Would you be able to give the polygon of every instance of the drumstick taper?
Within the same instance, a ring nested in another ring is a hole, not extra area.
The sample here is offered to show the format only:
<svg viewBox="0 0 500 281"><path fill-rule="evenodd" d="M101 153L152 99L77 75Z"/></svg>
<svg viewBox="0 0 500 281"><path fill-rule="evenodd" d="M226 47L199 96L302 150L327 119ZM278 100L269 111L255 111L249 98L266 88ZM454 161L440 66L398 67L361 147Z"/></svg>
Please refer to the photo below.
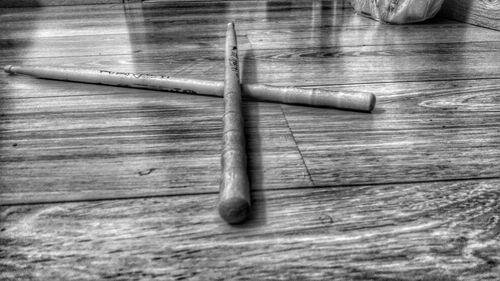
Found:
<svg viewBox="0 0 500 281"><path fill-rule="evenodd" d="M219 213L222 218L230 224L243 222L247 217L250 209L250 187L247 172L247 160L245 148L244 123L242 111L242 104L241 89L239 77L239 66L236 36L233 22L229 23L227 27L225 50L225 65L224 96L223 135L223 142L221 158L222 173L219 194Z"/></svg>

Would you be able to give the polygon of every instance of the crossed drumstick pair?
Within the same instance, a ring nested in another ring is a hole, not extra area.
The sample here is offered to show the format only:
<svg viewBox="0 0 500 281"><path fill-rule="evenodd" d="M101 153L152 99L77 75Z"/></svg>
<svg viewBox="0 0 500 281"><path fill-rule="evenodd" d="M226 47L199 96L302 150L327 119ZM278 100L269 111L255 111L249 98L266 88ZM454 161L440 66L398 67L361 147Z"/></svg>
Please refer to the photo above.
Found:
<svg viewBox="0 0 500 281"><path fill-rule="evenodd" d="M221 162L222 170L219 194L219 214L227 222L231 224L243 222L248 216L251 204L249 182L247 174L247 162L245 149L244 122L242 111L242 95L256 100L336 108L368 112L374 108L376 99L372 93L347 93L317 89L310 89L290 87L280 87L258 84L240 84L238 52L234 23L229 23L227 27L225 49L225 82L170 77L145 74L139 74L119 72L73 69L51 67L5 66L5 72L13 74L25 74L43 78L79 82L149 89L200 95L222 96L224 100L223 131L223 147L221 155Z"/></svg>

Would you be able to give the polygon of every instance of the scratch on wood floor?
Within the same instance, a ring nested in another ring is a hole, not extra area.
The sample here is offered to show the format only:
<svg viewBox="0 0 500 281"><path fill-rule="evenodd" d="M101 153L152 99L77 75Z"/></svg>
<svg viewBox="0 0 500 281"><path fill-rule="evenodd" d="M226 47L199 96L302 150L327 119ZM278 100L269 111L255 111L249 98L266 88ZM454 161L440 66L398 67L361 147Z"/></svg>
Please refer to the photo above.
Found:
<svg viewBox="0 0 500 281"><path fill-rule="evenodd" d="M145 171L140 171L137 173L141 176L149 175L150 174L156 170L156 168L151 168Z"/></svg>

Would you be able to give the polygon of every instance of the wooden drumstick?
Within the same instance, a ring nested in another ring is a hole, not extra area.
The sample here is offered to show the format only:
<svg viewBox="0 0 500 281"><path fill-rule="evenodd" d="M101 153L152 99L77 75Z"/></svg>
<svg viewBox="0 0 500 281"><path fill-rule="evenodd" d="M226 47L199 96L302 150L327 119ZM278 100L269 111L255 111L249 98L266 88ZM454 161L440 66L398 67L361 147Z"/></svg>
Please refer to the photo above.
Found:
<svg viewBox="0 0 500 281"><path fill-rule="evenodd" d="M233 23L229 23L227 27L225 50L225 66L224 97L223 134L223 145L221 157L222 174L219 195L219 213L222 218L230 224L243 222L247 217L250 209L250 188L247 173L247 160L245 148L244 123L242 112L242 104L241 89L239 77L239 67L235 29Z"/></svg>
<svg viewBox="0 0 500 281"><path fill-rule="evenodd" d="M167 76L97 70L53 67L9 66L4 67L5 72L12 74L25 74L41 78L117 86L169 91L174 92L215 96L222 97L224 83L217 81L181 78ZM374 108L376 99L374 94L361 92L349 93L319 89L290 87L282 87L259 84L243 84L241 86L244 97L256 100L324 107L370 112Z"/></svg>

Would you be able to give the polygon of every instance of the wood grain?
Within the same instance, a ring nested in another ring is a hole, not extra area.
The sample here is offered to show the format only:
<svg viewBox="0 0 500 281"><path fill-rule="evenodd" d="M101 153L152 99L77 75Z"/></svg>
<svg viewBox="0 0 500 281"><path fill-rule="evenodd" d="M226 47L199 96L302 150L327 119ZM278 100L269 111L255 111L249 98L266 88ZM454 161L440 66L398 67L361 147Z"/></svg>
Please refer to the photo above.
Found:
<svg viewBox="0 0 500 281"><path fill-rule="evenodd" d="M81 55L112 55L127 54L131 52L151 54L159 54L158 50L162 48L176 49L183 46L194 51L204 49L218 54L223 46L223 33L217 30L223 23L214 24L211 31L189 30L188 34L181 35L166 24L155 23L155 26L129 29L123 29L123 20L110 25L106 25L97 30L82 26L68 26L63 22L56 22L52 28L45 27L41 30L26 32L26 28L19 28L22 32L12 31L8 38L0 39L0 45L4 47L5 54L14 55L21 53L29 53L30 57L71 56L77 49ZM239 32L242 46L246 49L269 49L274 40L286 43L287 48L336 48L363 45L381 45L390 40L393 44L456 43L500 41L500 37L496 31L478 28L470 28L465 24L444 21L436 25L389 26L383 29L376 25L351 27L337 26L326 27L316 30L310 28L305 30L295 31L291 28L282 28L271 24L259 25L252 23L246 26L252 30L246 30ZM64 29L75 29L79 31L71 36L59 36L65 33ZM149 37L156 38L151 42L146 42L139 36L144 33ZM35 45L31 44L33 37L45 38ZM358 38L364 38L363 44ZM38 22L46 24L45 20ZM335 37L330 33L335 31ZM386 29L392 30L389 34ZM115 44L122 41L120 45Z"/></svg>
<svg viewBox="0 0 500 281"><path fill-rule="evenodd" d="M3 203L28 196L43 202L40 196L47 198L75 198L89 193L107 198L117 190L124 196L210 192L216 190L219 167L218 156L221 125L217 117L222 111L221 100L208 97L193 97L189 100L178 94L71 83L73 92L66 96L65 83L41 80L36 86L48 97L35 97L31 86L16 92L28 94L22 98L7 98L2 100L3 128L2 168L3 172ZM466 80L452 82L426 82L350 85L330 87L335 90L376 92L380 102L372 114L356 113L327 109L314 109L298 106L282 106L271 103L248 102L246 110L249 145L252 152L249 157L254 188L293 188L311 184L308 172L316 185L335 185L386 182L391 174L391 181L420 181L498 176L500 152L498 124L498 80ZM138 172L156 169L145 177ZM195 171L190 177L186 177L186 170ZM302 165L301 152L307 167ZM13 83L7 89L17 89ZM85 101L87 108L79 107ZM207 159L201 162L191 158Z"/></svg>
<svg viewBox="0 0 500 281"><path fill-rule="evenodd" d="M499 115L500 109L499 80L465 80L450 82L394 83L334 86L329 89L338 89L348 93L350 89L356 91L376 92L378 96L377 109L370 115L366 115L339 111L319 110L308 110L304 108L282 105L292 132L314 182L317 185L342 185L349 184L424 181L440 179L462 179L500 176L500 144Z"/></svg>
<svg viewBox="0 0 500 281"><path fill-rule="evenodd" d="M145 71L160 74L181 75L211 79L222 79L223 43L223 33L220 28L227 19L211 16L225 11L229 19L237 19L241 30L239 41L241 46L245 82L262 82L283 85L311 85L312 81L319 85L329 85L341 83L361 83L458 79L499 78L497 64L486 63L498 60L500 36L498 32L449 21L436 19L433 24L426 24L403 26L381 25L370 20L358 22L350 9L341 9L322 3L320 7L300 1L293 5L280 4L276 7L269 5L256 5L241 0L236 8L226 3L211 5L200 3L189 5L178 12L169 5L163 7L169 17L160 12L162 7L140 10L136 6L123 10L107 6L104 11L92 9L90 20L101 23L97 28L84 22L74 21L68 8L59 8L64 16L40 16L33 21L26 21L25 13L1 15L8 22L3 41L5 55L0 60L3 64L21 64L79 66L116 70ZM178 30L178 24L184 25L182 30ZM34 43L34 38L45 38ZM73 13L82 11L80 6Z"/></svg>
<svg viewBox="0 0 500 281"><path fill-rule="evenodd" d="M196 97L164 92L59 82L0 73L0 204L0 280L221 280L497 280L500 273L500 199L500 119L500 32L438 17L421 25L387 26L354 14L347 1L180 1L156 3L0 9L0 64L49 65L180 76L223 81L223 38L225 23L233 20L238 25L242 81L377 94L377 105L372 114L248 101L244 101L245 128L254 211L247 223L236 227L227 226L218 216L216 208L222 131L222 99L207 97Z"/></svg>
<svg viewBox="0 0 500 281"><path fill-rule="evenodd" d="M223 108L221 99L205 97L185 99L184 95L173 94L165 99L163 92L143 91L110 87L116 92L112 95L61 97L38 99L11 99L2 101L2 143L0 161L2 176L2 192L0 196L2 204L22 201L33 202L76 200L82 196L97 198L108 198L114 194L125 196L148 196L161 194L200 193L217 190L220 167L220 157L222 126L221 119ZM282 186L302 186L310 184L308 176L280 108L278 104L247 102L245 106L246 129L249 158L249 170L252 186L257 189L273 186L272 182Z"/></svg>
<svg viewBox="0 0 500 281"><path fill-rule="evenodd" d="M500 30L500 2L496 1L480 0L463 1L455 0L445 0L441 10L441 14L450 18L465 22L498 30Z"/></svg>
<svg viewBox="0 0 500 281"><path fill-rule="evenodd" d="M51 6L70 5L84 5L107 4L121 4L123 0L3 0L0 4L0 8L7 8L30 7Z"/></svg>
<svg viewBox="0 0 500 281"><path fill-rule="evenodd" d="M245 83L259 83L300 86L387 82L471 79L483 79L500 78L500 66L489 62L500 60L500 42L489 42L457 43L374 46L359 46L336 48L297 48L254 50L242 50L242 78ZM0 59L0 63L9 64L40 65L74 67L81 65L86 68L116 71L141 72L215 80L222 80L222 55L215 51L201 51L185 52L173 50L167 54L150 55L146 54L100 56L76 58L70 62L65 58ZM192 56L200 58L193 61Z"/></svg>
<svg viewBox="0 0 500 281"><path fill-rule="evenodd" d="M311 280L496 280L500 271L500 215L499 180L489 180L349 187L277 191L253 192L254 212L248 224L237 227L228 226L219 218L214 208L217 201L217 194L116 201L73 203L69 204L2 207L0 256L1 278L21 280L41 279L62 280L73 279L86 280L105 279L128 280L140 279L157 280L208 280L231 279L288 280L292 279Z"/></svg>

